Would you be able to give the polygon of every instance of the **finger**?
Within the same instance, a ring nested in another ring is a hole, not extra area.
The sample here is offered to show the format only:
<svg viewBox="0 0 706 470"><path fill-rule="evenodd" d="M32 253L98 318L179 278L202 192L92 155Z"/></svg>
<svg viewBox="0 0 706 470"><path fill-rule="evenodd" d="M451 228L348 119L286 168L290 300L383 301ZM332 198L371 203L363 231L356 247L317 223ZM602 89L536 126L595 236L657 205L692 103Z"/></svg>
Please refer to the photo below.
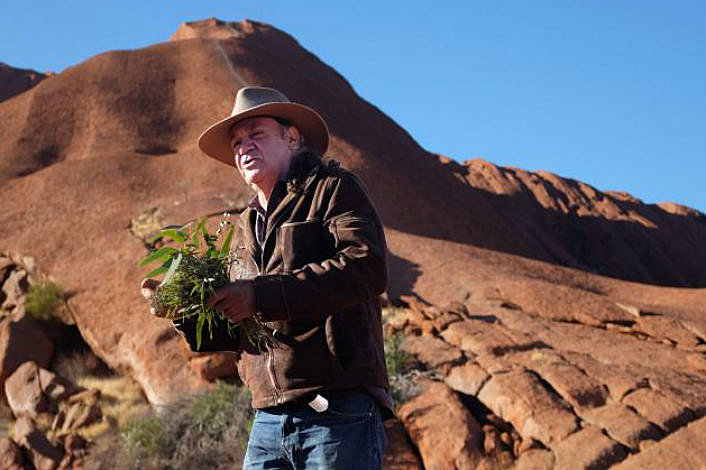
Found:
<svg viewBox="0 0 706 470"><path fill-rule="evenodd" d="M232 307L225 310L224 310L223 314L226 319L233 323L237 323L243 319L243 315L239 308Z"/></svg>
<svg viewBox="0 0 706 470"><path fill-rule="evenodd" d="M208 299L207 304L212 308L216 308L216 304L222 301L227 296L228 290L228 286L224 286L216 290L212 296Z"/></svg>

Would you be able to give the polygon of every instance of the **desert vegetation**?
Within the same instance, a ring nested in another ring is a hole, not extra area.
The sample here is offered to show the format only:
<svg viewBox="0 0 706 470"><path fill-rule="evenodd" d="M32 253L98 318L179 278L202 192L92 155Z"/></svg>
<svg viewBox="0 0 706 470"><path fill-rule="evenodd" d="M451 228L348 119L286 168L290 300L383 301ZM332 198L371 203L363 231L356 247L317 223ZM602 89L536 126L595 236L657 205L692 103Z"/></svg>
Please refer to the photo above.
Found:
<svg viewBox="0 0 706 470"><path fill-rule="evenodd" d="M245 388L219 381L212 391L194 396L158 409L147 409L126 419L116 428L98 440L86 465L87 469L101 469L108 465L116 469L148 468L153 469L178 469L193 468L224 469L237 468L242 462L253 417L249 402L249 393Z"/></svg>
<svg viewBox="0 0 706 470"><path fill-rule="evenodd" d="M44 280L30 285L26 296L25 303L26 310L36 318L40 320L48 321L52 319L56 310L64 300L64 292L60 285L50 280Z"/></svg>

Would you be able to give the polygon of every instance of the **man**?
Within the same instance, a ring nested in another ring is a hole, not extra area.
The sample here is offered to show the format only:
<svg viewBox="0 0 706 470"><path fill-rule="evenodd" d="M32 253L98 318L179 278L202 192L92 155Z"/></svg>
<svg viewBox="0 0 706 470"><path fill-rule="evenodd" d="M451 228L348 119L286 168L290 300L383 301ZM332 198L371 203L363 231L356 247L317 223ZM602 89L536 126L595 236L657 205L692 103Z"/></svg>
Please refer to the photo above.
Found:
<svg viewBox="0 0 706 470"><path fill-rule="evenodd" d="M308 107L289 101L282 93L271 88L247 87L238 90L232 115L208 128L199 138L199 147L209 156L236 167L243 179L257 193L241 216L233 251L238 272L250 274L240 279L231 272L231 283L220 289L208 300L210 305L233 323L254 316L265 323L275 342L263 351L242 335L234 340L221 330L203 338L202 351L230 350L239 352L238 369L241 378L250 389L256 414L244 462L244 469L278 468L353 469L380 468L386 443L381 414L389 415L393 405L385 366L379 297L386 287L386 246L381 222L363 186L354 175L335 164L321 161L329 142L328 128L320 115ZM176 319L175 324L195 350L195 322ZM143 280L143 294L150 299L158 281Z"/></svg>

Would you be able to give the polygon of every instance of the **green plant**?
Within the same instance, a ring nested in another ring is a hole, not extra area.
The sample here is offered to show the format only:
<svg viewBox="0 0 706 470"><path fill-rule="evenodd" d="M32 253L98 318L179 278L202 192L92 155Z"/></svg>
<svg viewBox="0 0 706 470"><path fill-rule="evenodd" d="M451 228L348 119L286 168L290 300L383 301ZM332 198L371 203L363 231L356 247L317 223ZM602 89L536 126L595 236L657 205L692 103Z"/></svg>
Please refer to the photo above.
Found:
<svg viewBox="0 0 706 470"><path fill-rule="evenodd" d="M188 413L191 417L191 423L195 426L202 432L212 437L216 437L222 433L233 421L233 416L228 415L234 401L238 399L234 387L223 382L218 382L214 391L210 393L193 397L190 401L188 407Z"/></svg>
<svg viewBox="0 0 706 470"><path fill-rule="evenodd" d="M400 345L402 340L402 335L397 332L392 334L385 339L385 357L387 370L389 375L396 376L402 374L407 371L413 359L411 355L401 349Z"/></svg>
<svg viewBox="0 0 706 470"><path fill-rule="evenodd" d="M26 296L25 304L26 310L36 318L41 320L48 321L52 319L53 315L57 308L64 299L63 290L59 285L50 280L46 280L35 284L30 285L29 289Z"/></svg>
<svg viewBox="0 0 706 470"><path fill-rule="evenodd" d="M162 264L145 276L149 277L165 274L163 281L157 288L154 297L155 309L166 311L168 316L183 321L195 321L197 349L201 347L204 326L208 328L208 333L212 337L214 328L226 328L229 334L234 335L235 326L206 303L216 290L229 282L228 267L234 261L230 254L230 247L235 230L228 218L229 214L225 213L215 235L208 232L206 225L207 217L202 217L197 223L179 227L171 226L161 230L159 237L171 240L181 247L164 246L152 251L139 262L140 266L158 262ZM252 344L263 350L274 341L265 325L253 316L238 323ZM229 226L219 247L217 244L224 228Z"/></svg>
<svg viewBox="0 0 706 470"><path fill-rule="evenodd" d="M417 378L421 375L432 375L427 371L423 371L418 368L419 364L415 361L414 356L408 353L401 348L401 343L404 336L399 332L395 332L385 338L385 354L386 366L388 371L391 394L398 405L407 401L419 393L419 388L417 385Z"/></svg>
<svg viewBox="0 0 706 470"><path fill-rule="evenodd" d="M129 450L133 452L149 455L153 455L159 453L162 449L166 441L166 437L163 433L163 429L162 424L158 418L151 416L144 416L127 421L121 430L121 434Z"/></svg>
<svg viewBox="0 0 706 470"><path fill-rule="evenodd" d="M193 468L234 468L241 465L247 442L247 438L253 419L253 411L250 406L250 395L248 389L217 381L215 389L207 393L194 396L138 418L132 419L123 426L121 433L127 453L121 456L121 467L130 468L149 468L170 469Z"/></svg>

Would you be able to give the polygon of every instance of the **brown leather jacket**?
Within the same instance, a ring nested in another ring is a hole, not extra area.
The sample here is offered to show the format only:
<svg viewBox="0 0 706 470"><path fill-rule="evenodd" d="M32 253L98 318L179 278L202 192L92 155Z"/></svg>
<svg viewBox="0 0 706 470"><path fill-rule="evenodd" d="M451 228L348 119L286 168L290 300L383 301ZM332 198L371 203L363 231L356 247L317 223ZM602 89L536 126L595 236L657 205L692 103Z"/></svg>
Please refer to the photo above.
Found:
<svg viewBox="0 0 706 470"><path fill-rule="evenodd" d="M242 334L235 340L222 331L215 331L211 339L204 333L201 351L231 350L242 353L237 365L240 376L252 392L252 407L267 407L302 398L327 389L360 388L377 391L378 402L380 391L389 396L389 385L384 353L379 296L385 289L387 281L386 246L382 225L366 190L357 177L335 164L318 162L303 173L297 190L288 190L284 182L279 183L270 201L262 250L255 238L256 209L250 207L242 213L234 247L236 263L230 277L253 277L259 316L273 332L279 344L260 353ZM187 321L176 325L195 350L194 324Z"/></svg>

